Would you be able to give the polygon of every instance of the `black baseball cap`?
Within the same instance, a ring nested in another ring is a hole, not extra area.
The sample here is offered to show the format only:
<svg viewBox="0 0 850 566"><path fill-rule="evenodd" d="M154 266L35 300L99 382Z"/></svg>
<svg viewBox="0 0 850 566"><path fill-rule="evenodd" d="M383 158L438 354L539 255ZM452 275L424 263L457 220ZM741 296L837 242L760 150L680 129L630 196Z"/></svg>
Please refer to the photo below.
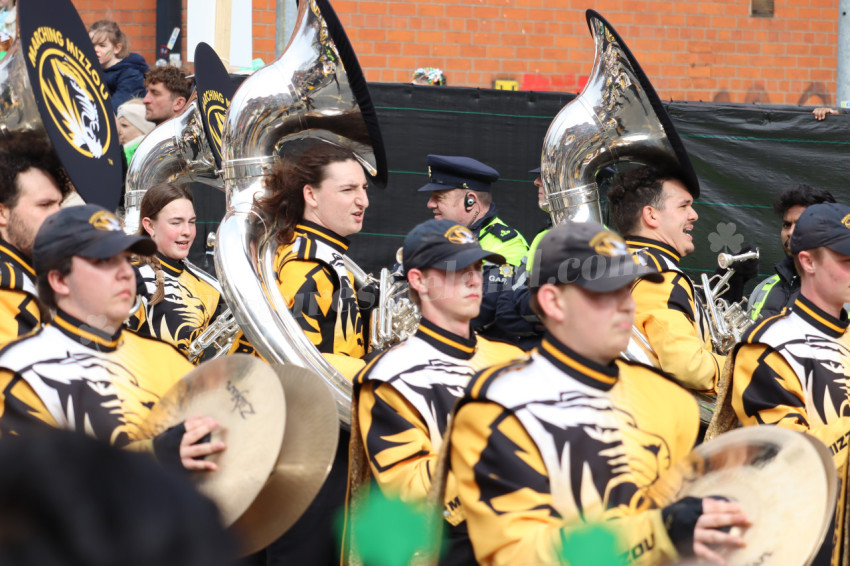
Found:
<svg viewBox="0 0 850 566"><path fill-rule="evenodd" d="M78 256L94 259L107 259L127 250L142 255L153 255L156 251L156 245L149 237L128 235L123 232L119 221L114 214L97 205L84 205L64 208L53 214L44 221L35 238L33 249L33 262L36 272L40 273L65 257Z"/></svg>
<svg viewBox="0 0 850 566"><path fill-rule="evenodd" d="M597 292L610 292L621 288L642 277L654 282L660 282L664 279L661 274L641 264L637 257L628 250L623 238L598 223L569 222L554 227L543 237L535 253L529 286L534 292L546 283L561 284L575 283L586 289Z"/></svg>
<svg viewBox="0 0 850 566"><path fill-rule="evenodd" d="M834 203L821 203L807 207L797 220L790 242L790 246L792 254L820 247L826 247L843 255L850 255L850 206Z"/></svg>
<svg viewBox="0 0 850 566"><path fill-rule="evenodd" d="M536 167L536 168L529 170L528 173L535 174L540 174L541 172L541 167Z"/></svg>
<svg viewBox="0 0 850 566"><path fill-rule="evenodd" d="M427 156L427 163L429 175L429 182L417 190L421 192L447 190L457 188L490 193L492 184L498 180L499 174L497 170L475 159L462 156L445 156L432 154Z"/></svg>
<svg viewBox="0 0 850 566"><path fill-rule="evenodd" d="M461 270L480 260L486 260L499 264L506 263L503 256L483 250L474 235L467 227L450 220L436 220L432 219L418 225L405 237L403 248L403 267L405 275L412 269L424 269L429 267L451 272Z"/></svg>

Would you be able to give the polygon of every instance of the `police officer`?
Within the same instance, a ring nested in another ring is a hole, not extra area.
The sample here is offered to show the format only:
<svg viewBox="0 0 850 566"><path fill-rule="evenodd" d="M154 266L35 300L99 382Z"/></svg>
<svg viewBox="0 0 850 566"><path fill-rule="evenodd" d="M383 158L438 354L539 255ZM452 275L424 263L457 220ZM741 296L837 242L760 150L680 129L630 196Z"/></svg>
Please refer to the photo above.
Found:
<svg viewBox="0 0 850 566"><path fill-rule="evenodd" d="M429 192L428 208L433 212L435 219L448 219L469 228L486 251L500 255L505 258L505 263L500 265L489 263L484 267L484 294L480 314L473 322L473 329L486 331L495 319L496 303L499 292L513 286L514 270L528 253L528 245L523 236L498 218L496 206L491 193L492 186L499 178L499 172L476 159L460 156L444 156L431 154L427 158L429 182L420 188L419 192Z"/></svg>
<svg viewBox="0 0 850 566"><path fill-rule="evenodd" d="M518 357L522 352L519 348L475 335L469 323L479 313L482 291L482 259L502 263L502 257L483 250L468 228L449 220L430 220L413 228L404 241L404 267L411 299L420 306L422 317L416 334L379 355L355 378L354 385L352 453L365 455L351 462L365 462L383 493L416 505L423 504L429 491L449 414L475 371ZM445 564L468 564L473 562L461 511L456 503L456 494L452 491L446 495L446 518L452 542ZM352 465L351 478L360 478L363 474Z"/></svg>
<svg viewBox="0 0 850 566"><path fill-rule="evenodd" d="M510 227L497 216L497 209L491 193L492 186L499 178L498 171L477 160L468 157L454 156L428 155L427 160L429 175L429 182L420 188L419 192L431 192L427 205L434 215L434 219L448 219L470 228L484 250L504 256L507 264L518 266L528 250L527 242L519 232Z"/></svg>

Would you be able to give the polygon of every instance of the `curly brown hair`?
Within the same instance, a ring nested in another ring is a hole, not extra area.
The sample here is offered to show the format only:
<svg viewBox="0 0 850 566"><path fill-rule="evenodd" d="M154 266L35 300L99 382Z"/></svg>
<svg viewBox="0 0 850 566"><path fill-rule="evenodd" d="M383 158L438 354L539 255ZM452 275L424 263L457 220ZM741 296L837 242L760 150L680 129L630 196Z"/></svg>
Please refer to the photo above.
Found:
<svg viewBox="0 0 850 566"><path fill-rule="evenodd" d="M146 88L153 84L162 83L171 94L172 100L183 96L188 102L193 90L192 80L187 78L180 68L168 65L161 67L155 67L146 74L144 83Z"/></svg>
<svg viewBox="0 0 850 566"><path fill-rule="evenodd" d="M18 175L32 168L41 170L53 179L64 198L69 193L71 186L68 177L58 157L46 136L32 131L19 131L0 137L0 203L11 209L16 206L20 195L20 190L18 182Z"/></svg>
<svg viewBox="0 0 850 566"><path fill-rule="evenodd" d="M681 179L674 169L662 167L642 166L625 172L618 175L608 193L609 207L611 220L622 236L635 235L640 227L640 220L643 208L648 205L658 209L663 207L662 189L664 181Z"/></svg>
<svg viewBox="0 0 850 566"><path fill-rule="evenodd" d="M255 206L259 212L269 216L277 226L276 241L283 246L293 240L295 226L303 217L305 206L303 189L306 185L319 186L326 177L327 166L333 163L357 160L351 149L325 143L317 143L307 149L296 158L281 159L265 181L267 196L255 199Z"/></svg>

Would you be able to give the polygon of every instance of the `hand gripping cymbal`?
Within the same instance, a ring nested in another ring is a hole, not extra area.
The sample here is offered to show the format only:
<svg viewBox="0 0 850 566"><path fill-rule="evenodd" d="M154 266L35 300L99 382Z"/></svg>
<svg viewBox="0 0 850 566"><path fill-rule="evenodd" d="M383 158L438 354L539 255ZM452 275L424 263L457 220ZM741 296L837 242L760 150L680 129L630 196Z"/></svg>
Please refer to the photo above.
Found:
<svg viewBox="0 0 850 566"><path fill-rule="evenodd" d="M187 374L164 395L151 412L147 422L149 435L153 436L193 416L199 415L212 417L219 422L219 428L212 433L212 439L225 442L225 451L206 457L218 465L216 472L195 472L190 475L199 491L214 501L219 508L224 526L229 526L246 511L263 487L277 459L283 435L286 409L282 386L274 371L264 361L243 354L224 357L204 363Z"/></svg>
<svg viewBox="0 0 850 566"><path fill-rule="evenodd" d="M810 564L824 539L837 500L837 476L832 457L824 444L809 435L773 426L758 426L733 430L699 446L686 458L661 477L650 489L648 495L660 508L688 496L701 497L720 496L739 503L752 525L741 532L746 547L726 551L722 554L728 564Z"/></svg>
<svg viewBox="0 0 850 566"><path fill-rule="evenodd" d="M330 470L338 439L338 423L335 404L327 387L313 372L293 366L281 366L275 369L257 358L241 354L234 354L206 362L188 374L166 394L154 408L147 422L147 432L151 437L195 415L211 416L219 422L219 428L212 433L212 440L222 440L226 445L225 451L207 457L218 464L217 472L193 472L191 478L199 490L218 505L224 524L236 534L243 555L262 549L292 526L315 497Z"/></svg>

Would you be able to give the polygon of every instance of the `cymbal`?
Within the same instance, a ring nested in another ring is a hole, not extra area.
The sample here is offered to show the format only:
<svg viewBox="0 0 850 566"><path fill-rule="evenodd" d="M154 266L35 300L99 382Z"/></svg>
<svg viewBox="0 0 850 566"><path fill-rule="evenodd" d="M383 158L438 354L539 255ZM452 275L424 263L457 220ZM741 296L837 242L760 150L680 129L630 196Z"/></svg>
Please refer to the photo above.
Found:
<svg viewBox="0 0 850 566"><path fill-rule="evenodd" d="M223 524L229 527L248 509L265 484L277 461L284 432L286 409L281 382L272 368L262 360L245 354L233 354L203 363L189 373L166 393L151 412L146 422L146 432L151 437L195 415L211 416L219 422L219 428L210 435L213 441L219 440L225 443L226 450L206 457L218 465L218 470L193 472L190 477L198 490L216 503L220 511Z"/></svg>
<svg viewBox="0 0 850 566"><path fill-rule="evenodd" d="M650 489L648 494L661 508L686 496L702 497L721 496L739 503L752 525L740 533L747 547L728 550L722 553L728 564L762 564L770 556L784 564L809 564L824 540L836 502L837 490L837 476L832 458L826 446L809 435L775 426L756 426L733 430L699 446L686 458L661 477Z"/></svg>
<svg viewBox="0 0 850 566"><path fill-rule="evenodd" d="M275 364L274 368L282 384L286 401L286 422L278 459L265 486L248 510L237 520L232 529L240 542L242 556L264 548L289 529L306 510L318 493L330 471L336 452L339 434L338 414L333 396L324 381L313 371L295 366Z"/></svg>

